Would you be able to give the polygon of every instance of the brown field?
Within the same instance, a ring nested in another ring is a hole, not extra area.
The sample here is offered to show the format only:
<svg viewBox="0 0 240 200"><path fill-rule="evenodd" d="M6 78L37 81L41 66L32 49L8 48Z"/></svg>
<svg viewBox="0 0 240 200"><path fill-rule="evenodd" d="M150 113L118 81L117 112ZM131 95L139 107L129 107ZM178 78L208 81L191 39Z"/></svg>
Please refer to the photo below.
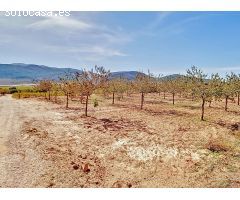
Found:
<svg viewBox="0 0 240 200"><path fill-rule="evenodd" d="M167 95L166 99L156 94L148 94L145 98L144 110L140 110L140 95L135 94L130 97L125 96L122 100L115 100L115 105L111 105L111 98L107 99L92 95L89 107L89 117L84 117L84 105L77 100L70 102L69 109L65 109L63 96L58 104L41 99L14 99L9 95L0 97L0 109L1 115L0 128L0 187L240 187L240 106L233 102L229 102L229 111L224 111L224 102L213 102L211 107L206 106L205 121L200 120L200 102L192 101L177 97L174 105L171 104L171 96ZM99 106L94 108L92 103L94 98L98 98Z"/></svg>

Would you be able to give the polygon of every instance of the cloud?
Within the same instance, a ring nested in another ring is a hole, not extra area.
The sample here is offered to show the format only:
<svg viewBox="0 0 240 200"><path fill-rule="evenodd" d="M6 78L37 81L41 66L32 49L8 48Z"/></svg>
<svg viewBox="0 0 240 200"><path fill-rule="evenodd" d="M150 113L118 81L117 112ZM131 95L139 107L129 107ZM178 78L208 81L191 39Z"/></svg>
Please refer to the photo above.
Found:
<svg viewBox="0 0 240 200"><path fill-rule="evenodd" d="M90 24L83 21L74 19L70 17L51 16L50 17L46 17L42 20L37 21L32 23L27 26L29 28L38 29L36 30L42 29L57 28L69 29L73 30L87 30L93 27Z"/></svg>
<svg viewBox="0 0 240 200"><path fill-rule="evenodd" d="M64 56L66 60L71 59L71 61L79 61L79 57L82 63L94 62L101 60L108 59L112 57L122 57L129 56L121 50L123 46L131 41L131 38L128 33L117 24L110 25L102 21L100 22L96 15L94 16L84 13L84 15L76 13L68 17L53 16L51 17L20 17L16 18L6 17L0 17L0 23L2 27L0 34L0 48L12 49L14 51L25 52L25 54L30 54L34 57L44 57L53 59Z"/></svg>
<svg viewBox="0 0 240 200"><path fill-rule="evenodd" d="M175 20L173 24L172 22L169 18L174 15L174 12L162 12L158 13L153 21L152 21L147 25L143 26L142 30L138 31L136 35L136 36L140 36L144 35L149 36L158 36L160 35L167 36L170 34L178 35L184 32L184 27L185 25L194 21L196 21L202 18L202 15L193 16L182 19L176 20Z"/></svg>
<svg viewBox="0 0 240 200"><path fill-rule="evenodd" d="M94 57L94 60L98 60L115 56L127 56L126 54L119 50L121 46L131 41L130 36L118 27L118 28L109 27L101 23L94 23L94 19L88 18L85 14L84 19L76 15L72 15L71 17L62 17L58 16L48 17L44 17L40 20L30 23L25 27L34 31L33 34L37 35L41 41L41 46L45 51L49 51L55 53L62 53L71 54L71 56L79 57L79 56L87 58ZM46 37L42 37L43 31Z"/></svg>
<svg viewBox="0 0 240 200"><path fill-rule="evenodd" d="M162 13L158 13L155 19L155 20L150 23L149 24L146 28L146 29L153 30L159 27L169 16L173 14L173 12L160 12Z"/></svg>
<svg viewBox="0 0 240 200"><path fill-rule="evenodd" d="M97 61L105 59L103 58L116 57L123 57L128 56L128 55L116 49L109 47L93 45L84 44L86 45L72 46L68 46L50 45L46 45L44 48L45 52L46 51L57 53L66 54L76 57L74 58L81 58L81 60L92 61Z"/></svg>
<svg viewBox="0 0 240 200"><path fill-rule="evenodd" d="M39 31L43 30L46 31L53 31L51 32L62 34L62 36L69 38L71 36L77 36L86 37L94 39L94 38L102 40L109 43L123 43L131 41L130 36L119 29L117 30L113 28L108 27L103 24L97 24L92 21L89 18L88 20L84 19L80 19L75 16L75 18L73 17L49 16L51 17L44 17L40 20L31 23L26 26L26 28Z"/></svg>

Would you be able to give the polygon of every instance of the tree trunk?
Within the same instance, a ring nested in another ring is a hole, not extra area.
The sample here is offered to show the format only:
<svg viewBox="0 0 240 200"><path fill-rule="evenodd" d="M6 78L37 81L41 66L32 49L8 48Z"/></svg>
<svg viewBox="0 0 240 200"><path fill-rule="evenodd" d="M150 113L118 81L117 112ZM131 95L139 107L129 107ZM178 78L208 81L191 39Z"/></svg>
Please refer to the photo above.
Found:
<svg viewBox="0 0 240 200"><path fill-rule="evenodd" d="M51 98L50 89L48 92L48 99L50 102Z"/></svg>
<svg viewBox="0 0 240 200"><path fill-rule="evenodd" d="M165 98L165 91L164 93L164 100Z"/></svg>
<svg viewBox="0 0 240 200"><path fill-rule="evenodd" d="M144 96L144 93L142 91L141 96L141 109L143 109Z"/></svg>
<svg viewBox="0 0 240 200"><path fill-rule="evenodd" d="M240 105L240 93L239 92L237 93L238 103L236 104Z"/></svg>
<svg viewBox="0 0 240 200"><path fill-rule="evenodd" d="M173 106L175 103L175 93L172 93L173 98L172 100Z"/></svg>
<svg viewBox="0 0 240 200"><path fill-rule="evenodd" d="M87 116L88 106L88 96L89 98L88 94L86 97L85 110L85 116Z"/></svg>
<svg viewBox="0 0 240 200"><path fill-rule="evenodd" d="M112 104L114 104L115 100L115 92L113 92L112 99Z"/></svg>
<svg viewBox="0 0 240 200"><path fill-rule="evenodd" d="M228 103L228 95L225 99L225 111L227 111L228 107L227 109Z"/></svg>
<svg viewBox="0 0 240 200"><path fill-rule="evenodd" d="M201 118L202 122L204 119L204 112L205 100L206 99L202 98L202 111Z"/></svg>
<svg viewBox="0 0 240 200"><path fill-rule="evenodd" d="M66 110L68 108L69 98L69 94L67 92L66 96L67 100L66 98Z"/></svg>
<svg viewBox="0 0 240 200"><path fill-rule="evenodd" d="M83 95L81 93L80 100L81 104L83 104Z"/></svg>
<svg viewBox="0 0 240 200"><path fill-rule="evenodd" d="M57 92L55 92L55 103L57 103Z"/></svg>

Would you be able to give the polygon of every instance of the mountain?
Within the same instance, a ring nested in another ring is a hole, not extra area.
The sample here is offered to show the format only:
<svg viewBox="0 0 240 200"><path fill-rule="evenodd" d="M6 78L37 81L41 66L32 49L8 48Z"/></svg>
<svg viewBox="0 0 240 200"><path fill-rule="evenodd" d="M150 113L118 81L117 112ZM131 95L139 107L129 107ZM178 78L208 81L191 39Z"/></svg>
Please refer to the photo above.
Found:
<svg viewBox="0 0 240 200"><path fill-rule="evenodd" d="M31 83L35 80L41 80L45 79L58 80L58 78L66 73L70 73L81 72L81 70L70 68L62 68L50 67L42 65L30 64L18 63L15 63L11 64L0 64L0 85L16 84ZM112 78L116 78L120 77L125 78L129 80L133 80L136 76L138 72L136 71L122 71L118 72L112 72L110 76Z"/></svg>
<svg viewBox="0 0 240 200"><path fill-rule="evenodd" d="M162 80L173 80L179 78L183 78L184 76L185 75L175 74L171 74L173 75L169 75L161 77Z"/></svg>
<svg viewBox="0 0 240 200"><path fill-rule="evenodd" d="M28 84L33 83L34 80L41 80L45 79L58 80L60 76L64 75L66 73L70 73L81 72L81 70L70 68L62 68L50 67L42 65L30 64L18 63L14 63L12 64L0 64L0 85L7 85L24 84ZM136 78L136 75L140 72L134 71L120 71L116 72L111 72L110 78L125 78L129 80L132 80ZM182 75L174 74L167 76L161 78L164 79L173 79L178 77Z"/></svg>
<svg viewBox="0 0 240 200"><path fill-rule="evenodd" d="M59 78L59 77L67 72L73 73L79 71L81 71L80 70L69 68L61 68L49 67L42 65L28 64L18 63L15 63L11 64L0 64L0 85L3 81L5 84L6 82L17 83L30 83L34 80L51 79L55 80Z"/></svg>
<svg viewBox="0 0 240 200"><path fill-rule="evenodd" d="M135 79L137 75L139 72L135 71L119 71L117 72L112 72L110 76L112 78L124 78L126 79L131 80Z"/></svg>

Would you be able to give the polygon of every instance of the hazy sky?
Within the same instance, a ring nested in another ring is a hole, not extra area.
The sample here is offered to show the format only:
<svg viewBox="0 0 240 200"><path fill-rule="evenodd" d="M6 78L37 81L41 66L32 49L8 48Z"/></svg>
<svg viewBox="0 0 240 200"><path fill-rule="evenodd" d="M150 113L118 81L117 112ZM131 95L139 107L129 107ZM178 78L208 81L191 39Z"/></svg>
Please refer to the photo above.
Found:
<svg viewBox="0 0 240 200"><path fill-rule="evenodd" d="M240 73L240 12L71 12L71 17L10 17L0 16L0 63L30 63L46 65L56 67L90 68L97 64L104 66L112 71L134 70L147 71L147 69L156 74L184 73L186 69L194 65L198 66L208 73L217 72L224 74L231 71Z"/></svg>

